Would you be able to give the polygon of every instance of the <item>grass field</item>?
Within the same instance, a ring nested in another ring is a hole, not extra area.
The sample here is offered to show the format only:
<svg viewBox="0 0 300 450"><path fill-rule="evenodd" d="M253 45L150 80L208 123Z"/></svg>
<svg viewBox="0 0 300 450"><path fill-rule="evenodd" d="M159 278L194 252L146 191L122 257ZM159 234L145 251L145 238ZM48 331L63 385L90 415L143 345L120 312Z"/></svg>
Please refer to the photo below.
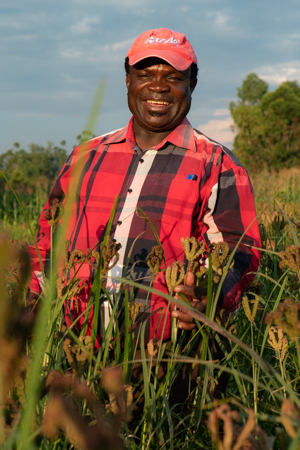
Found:
<svg viewBox="0 0 300 450"><path fill-rule="evenodd" d="M219 311L214 314L218 294L212 294L211 307L206 316L193 312L199 324L197 331L190 334L182 333L168 350L163 342L144 342L145 324L141 325L141 380L134 386L129 385L136 351L131 325L134 321L134 305L128 286L124 303L126 323L122 346L116 319L118 303L111 300L113 312L100 348L94 352L93 337L77 334L75 328L66 328L63 324L63 304L70 294L68 289L57 293L54 275L50 279L40 303L40 312L34 324L24 306L30 264L23 249L36 232L38 218L46 198L46 193L38 190L33 194L19 196L26 218L17 200L9 190L0 195L0 229L6 232L0 236L0 359L1 381L0 391L2 410L0 438L4 449L10 449L148 449L268 449L293 450L300 449L300 312L300 247L299 243L300 225L300 168L276 173L263 173L252 177L263 246L260 267L254 283L244 295L241 309L234 318ZM177 374L188 360L190 370L198 366L196 385L190 382L189 400L180 405L172 404L170 393ZM209 334L222 347L225 357L220 362L213 359L208 341ZM226 394L216 399L215 390L226 372L230 376ZM143 391L144 402L140 416L132 417L137 391ZM103 292L102 277L100 271L93 288L95 293ZM203 342L200 354L194 354L191 348L200 335ZM158 367L164 362L167 374L160 380ZM94 295L95 308L99 307L99 295ZM223 273L227 271L231 260L224 262ZM225 346L220 336L227 337L230 343ZM174 305L173 296L166 296L170 303Z"/></svg>

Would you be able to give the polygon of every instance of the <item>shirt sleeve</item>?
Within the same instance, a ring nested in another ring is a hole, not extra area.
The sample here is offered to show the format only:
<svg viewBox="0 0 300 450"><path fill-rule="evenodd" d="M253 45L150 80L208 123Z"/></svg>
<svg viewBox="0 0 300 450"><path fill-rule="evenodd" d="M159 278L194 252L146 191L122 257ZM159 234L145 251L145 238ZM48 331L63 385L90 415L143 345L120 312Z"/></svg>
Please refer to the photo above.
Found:
<svg viewBox="0 0 300 450"><path fill-rule="evenodd" d="M51 226L45 216L45 211L49 209L52 205L54 200L56 199L62 202L65 196L65 185L70 171L71 163L73 156L73 151L68 158L59 175L52 189L40 216L38 230L36 238L37 249L35 245L28 245L27 250L30 256L31 266L31 280L29 284L29 289L30 291L39 295L43 289L44 280L43 277L43 272L47 274L50 261L51 233Z"/></svg>
<svg viewBox="0 0 300 450"><path fill-rule="evenodd" d="M231 251L234 251L234 265L228 272L221 288L220 307L232 312L240 307L242 293L248 288L256 273L259 265L260 253L257 249L261 247L259 231L256 214L252 184L246 171L240 164L236 165L226 153L223 159L211 172L209 193L203 218L203 238L208 243L227 242Z"/></svg>

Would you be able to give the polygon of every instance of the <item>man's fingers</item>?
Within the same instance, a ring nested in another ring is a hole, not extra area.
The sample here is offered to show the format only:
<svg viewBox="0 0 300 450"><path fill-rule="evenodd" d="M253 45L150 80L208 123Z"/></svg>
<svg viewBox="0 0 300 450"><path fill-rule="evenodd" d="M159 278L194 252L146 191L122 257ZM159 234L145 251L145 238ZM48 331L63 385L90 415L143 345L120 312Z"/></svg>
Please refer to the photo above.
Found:
<svg viewBox="0 0 300 450"><path fill-rule="evenodd" d="M174 293L178 294L182 294L195 300L204 301L202 300L206 299L207 293L206 289L197 286L179 285L174 288Z"/></svg>
<svg viewBox="0 0 300 450"><path fill-rule="evenodd" d="M193 272L189 272L186 274L185 285L190 286L194 286L195 284L195 274L194 276Z"/></svg>
<svg viewBox="0 0 300 450"><path fill-rule="evenodd" d="M196 327L195 323L191 323L190 325L190 323L180 322L178 326L181 329L185 331L190 331L196 328Z"/></svg>
<svg viewBox="0 0 300 450"><path fill-rule="evenodd" d="M205 313L206 307L206 303L208 302L204 301L203 302L193 301L195 302L190 302L190 304L193 308L202 313ZM181 319L179 320L183 320L183 317L187 316L191 318L191 321L193 321L193 319L190 314L183 312L177 309L171 313L172 316ZM181 317L178 316L180 315Z"/></svg>
<svg viewBox="0 0 300 450"><path fill-rule="evenodd" d="M195 328L195 324L192 317L188 314L178 310L174 311L170 314L175 318L178 319L179 323L178 327L183 330L189 331Z"/></svg>
<svg viewBox="0 0 300 450"><path fill-rule="evenodd" d="M206 289L197 286L179 285L174 288L174 293L178 294L182 294L193 299L201 301L204 298L206 298L207 293Z"/></svg>
<svg viewBox="0 0 300 450"><path fill-rule="evenodd" d="M193 323L193 317L188 314L178 310L171 312L172 317L176 318L180 321L187 323Z"/></svg>
<svg viewBox="0 0 300 450"><path fill-rule="evenodd" d="M190 305L198 311L202 313L204 313L206 312L207 300L208 299L205 299L200 302L194 301L195 302L190 302Z"/></svg>
<svg viewBox="0 0 300 450"><path fill-rule="evenodd" d="M194 286L181 285L174 287L174 293L178 294L182 294L188 297L195 298L194 295L195 294L194 290Z"/></svg>
<svg viewBox="0 0 300 450"><path fill-rule="evenodd" d="M180 328L187 331L191 330L195 328L195 325L193 317L188 313L178 310L176 310L171 313L172 317L178 319L179 323L179 328ZM196 309L196 310L201 312L204 313L206 308L206 302L205 302L193 301L195 302L190 302L191 306Z"/></svg>

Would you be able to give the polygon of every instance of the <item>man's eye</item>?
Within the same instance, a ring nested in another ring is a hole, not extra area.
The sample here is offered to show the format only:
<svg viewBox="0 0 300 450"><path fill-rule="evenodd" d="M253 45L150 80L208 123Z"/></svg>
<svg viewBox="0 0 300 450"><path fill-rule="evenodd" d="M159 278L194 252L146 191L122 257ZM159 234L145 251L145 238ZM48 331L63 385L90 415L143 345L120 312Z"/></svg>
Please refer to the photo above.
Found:
<svg viewBox="0 0 300 450"><path fill-rule="evenodd" d="M179 81L182 79L180 78L175 76L172 76L168 77L168 80L173 81Z"/></svg>

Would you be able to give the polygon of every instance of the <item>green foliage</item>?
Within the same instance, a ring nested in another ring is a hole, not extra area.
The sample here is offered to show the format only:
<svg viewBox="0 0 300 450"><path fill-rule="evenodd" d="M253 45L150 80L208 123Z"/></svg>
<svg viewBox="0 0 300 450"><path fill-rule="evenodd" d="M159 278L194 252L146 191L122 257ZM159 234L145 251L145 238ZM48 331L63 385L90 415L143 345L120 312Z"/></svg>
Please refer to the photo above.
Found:
<svg viewBox="0 0 300 450"><path fill-rule="evenodd" d="M28 238L27 227L19 223L23 215L8 184L5 179L5 176L18 195L21 202L26 210L28 219L36 232L37 226L37 218L47 198L47 195L63 165L67 157L67 153L64 147L67 143L63 140L58 147L51 142L45 147L35 144L30 144L28 151L21 148L19 143L14 143L13 148L0 155L0 170L3 174L0 173L0 220L4 229L12 231L14 236L27 242Z"/></svg>
<svg viewBox="0 0 300 450"><path fill-rule="evenodd" d="M242 87L237 89L237 95L241 100L242 104L254 105L258 103L261 99L268 91L268 84L257 76L255 73L250 73L243 82Z"/></svg>
<svg viewBox="0 0 300 450"><path fill-rule="evenodd" d="M4 172L11 183L18 193L26 192L31 193L35 188L40 187L49 190L67 157L66 150L61 146L56 146L49 141L46 148L36 144L29 144L29 151L20 148L19 144L15 143L12 149L9 150L0 156L0 169ZM4 187L5 181L1 177L0 184L0 188ZM61 145L65 145L64 141L62 141Z"/></svg>
<svg viewBox="0 0 300 450"><path fill-rule="evenodd" d="M275 91L267 92L268 85L255 74L251 73L246 77L238 91L238 95L240 99L237 103L231 102L229 106L231 114L235 123L235 130L237 134L234 141L234 151L243 164L252 172L258 172L264 168L279 170L284 167L292 167L300 164L300 88L296 81L288 81L281 84Z"/></svg>

